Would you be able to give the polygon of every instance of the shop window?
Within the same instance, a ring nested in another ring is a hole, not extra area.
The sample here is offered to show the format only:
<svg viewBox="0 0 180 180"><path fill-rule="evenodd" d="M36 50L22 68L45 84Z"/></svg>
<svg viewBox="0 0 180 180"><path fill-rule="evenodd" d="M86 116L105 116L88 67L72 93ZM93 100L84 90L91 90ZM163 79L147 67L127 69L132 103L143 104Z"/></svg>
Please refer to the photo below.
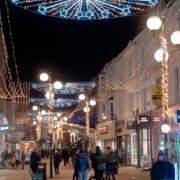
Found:
<svg viewBox="0 0 180 180"><path fill-rule="evenodd" d="M119 99L119 114L120 118L119 118L120 120L123 114L123 100L121 96Z"/></svg>
<svg viewBox="0 0 180 180"><path fill-rule="evenodd" d="M114 119L113 108L113 103L111 101L110 106L110 115L111 119Z"/></svg>

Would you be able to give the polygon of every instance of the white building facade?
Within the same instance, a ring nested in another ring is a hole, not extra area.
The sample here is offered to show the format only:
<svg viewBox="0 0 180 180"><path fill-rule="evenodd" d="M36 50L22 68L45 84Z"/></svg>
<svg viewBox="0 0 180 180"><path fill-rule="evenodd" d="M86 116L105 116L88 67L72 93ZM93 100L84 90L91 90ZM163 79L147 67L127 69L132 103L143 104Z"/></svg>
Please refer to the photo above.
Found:
<svg viewBox="0 0 180 180"><path fill-rule="evenodd" d="M163 122L160 100L155 98L158 96L158 90L161 86L161 64L154 60L154 52L160 47L160 41L156 35L148 29L144 29L138 36L137 35L120 54L104 67L99 75L99 85L97 95L98 102L97 107L97 115L98 119L97 130L97 141L103 150L108 146L115 148L120 148L122 152L123 163L127 165L134 165L143 166L143 156L155 160L159 150L165 150L164 137L160 129ZM168 49L173 49L173 51L169 50L169 59L168 63L169 71L169 98L168 121L171 127L170 135L168 139L169 145L173 145L171 142L178 130L178 126L175 122L175 116L180 107L179 105L180 101L180 51L173 47L170 42L169 38L172 32L180 28L180 14L178 10L180 9L180 3L176 1L169 6L165 15L165 35L168 41ZM172 158L174 152L169 152L169 158ZM179 151L172 147L168 147L174 151Z"/></svg>

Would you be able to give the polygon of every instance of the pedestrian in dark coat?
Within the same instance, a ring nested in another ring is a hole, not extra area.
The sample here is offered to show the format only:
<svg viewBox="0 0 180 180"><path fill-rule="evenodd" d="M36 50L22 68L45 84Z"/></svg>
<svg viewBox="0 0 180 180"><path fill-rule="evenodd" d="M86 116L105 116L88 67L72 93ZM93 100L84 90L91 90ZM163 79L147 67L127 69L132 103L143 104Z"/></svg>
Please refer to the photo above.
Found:
<svg viewBox="0 0 180 180"><path fill-rule="evenodd" d="M76 159L78 155L78 150L76 147L73 151L72 156L72 164L74 169L73 180L78 180L78 174L76 166Z"/></svg>
<svg viewBox="0 0 180 180"><path fill-rule="evenodd" d="M25 161L25 154L23 150L21 153L21 163L22 169L24 169Z"/></svg>
<svg viewBox="0 0 180 180"><path fill-rule="evenodd" d="M41 159L39 155L35 149L34 152L33 150L30 156L30 167L33 172L36 173L38 169L38 161L39 163Z"/></svg>
<svg viewBox="0 0 180 180"><path fill-rule="evenodd" d="M165 156L164 153L160 152L158 155L158 159L152 166L150 174L151 176L151 180L175 180L175 170L173 165L169 161L165 160Z"/></svg>
<svg viewBox="0 0 180 180"><path fill-rule="evenodd" d="M67 162L68 164L69 154L67 149L64 149L63 151L62 149L61 156L63 158L64 162L64 166L66 166Z"/></svg>
<svg viewBox="0 0 180 180"><path fill-rule="evenodd" d="M103 176L103 172L105 169L105 161L104 156L102 152L103 151L101 151L99 146L96 146L96 153L94 157L95 171L95 179L97 180L101 180Z"/></svg>
<svg viewBox="0 0 180 180"><path fill-rule="evenodd" d="M54 160L54 164L55 174L59 174L59 165L61 161L60 155L56 149L53 157Z"/></svg>

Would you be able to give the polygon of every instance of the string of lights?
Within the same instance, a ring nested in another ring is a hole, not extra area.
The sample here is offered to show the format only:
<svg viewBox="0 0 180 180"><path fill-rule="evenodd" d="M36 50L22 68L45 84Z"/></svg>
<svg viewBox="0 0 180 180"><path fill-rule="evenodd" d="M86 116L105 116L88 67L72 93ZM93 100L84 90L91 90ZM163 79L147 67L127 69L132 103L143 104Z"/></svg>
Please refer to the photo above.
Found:
<svg viewBox="0 0 180 180"><path fill-rule="evenodd" d="M7 18L9 29L10 40L12 51L12 55L14 63L15 70L16 74L17 81L19 82L20 80L19 79L18 68L16 60L15 50L12 36L11 24L10 20L9 9L8 5L7 0L5 2L7 13Z"/></svg>
<svg viewBox="0 0 180 180"><path fill-rule="evenodd" d="M102 19L114 18L119 17L126 16L138 13L143 11L148 8L150 8L158 4L160 0L135 0L137 1L131 0L116 1L100 0L56 0L52 1L42 0L11 0L13 3L24 8L44 15L60 17L60 18L77 19L87 20Z"/></svg>

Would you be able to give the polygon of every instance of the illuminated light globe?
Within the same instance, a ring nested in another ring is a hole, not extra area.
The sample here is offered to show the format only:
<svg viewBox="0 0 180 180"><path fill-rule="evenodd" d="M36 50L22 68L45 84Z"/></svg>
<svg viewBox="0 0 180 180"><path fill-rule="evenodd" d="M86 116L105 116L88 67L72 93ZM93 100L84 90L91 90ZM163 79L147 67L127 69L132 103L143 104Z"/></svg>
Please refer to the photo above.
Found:
<svg viewBox="0 0 180 180"><path fill-rule="evenodd" d="M41 73L40 76L40 80L46 82L44 81L48 81L49 77L47 73Z"/></svg>
<svg viewBox="0 0 180 180"><path fill-rule="evenodd" d="M180 31L176 31L172 33L171 36L171 42L175 45L180 45Z"/></svg>
<svg viewBox="0 0 180 180"><path fill-rule="evenodd" d="M62 116L62 113L57 113L57 116L60 117Z"/></svg>
<svg viewBox="0 0 180 180"><path fill-rule="evenodd" d="M59 81L56 81L54 84L54 88L58 90L62 88L63 84Z"/></svg>
<svg viewBox="0 0 180 180"><path fill-rule="evenodd" d="M56 121L58 119L55 115L53 119L54 120Z"/></svg>
<svg viewBox="0 0 180 180"><path fill-rule="evenodd" d="M37 111L38 110L38 106L34 105L32 108L33 111Z"/></svg>
<svg viewBox="0 0 180 180"><path fill-rule="evenodd" d="M80 94L79 97L80 102L81 101L85 100L85 95L84 94Z"/></svg>
<svg viewBox="0 0 180 180"><path fill-rule="evenodd" d="M108 118L105 116L103 116L103 120L106 120Z"/></svg>
<svg viewBox="0 0 180 180"><path fill-rule="evenodd" d="M54 93L46 92L45 96L47 100L48 99L49 100L54 98Z"/></svg>
<svg viewBox="0 0 180 180"><path fill-rule="evenodd" d="M37 122L35 121L33 121L33 125L37 125Z"/></svg>
<svg viewBox="0 0 180 180"><path fill-rule="evenodd" d="M163 124L161 127L161 131L164 133L168 133L170 130L170 126L167 124Z"/></svg>
<svg viewBox="0 0 180 180"><path fill-rule="evenodd" d="M168 52L161 48L159 49L155 52L154 57L157 62L159 62L163 61L163 59L167 61L169 57L169 56Z"/></svg>
<svg viewBox="0 0 180 180"><path fill-rule="evenodd" d="M118 1L100 0L62 0L64 1L58 0L49 1L45 0L11 0L11 2L25 9L30 10L43 15L52 16L56 17L69 19L84 20L91 20L115 18L126 16L143 12L144 11L155 6L159 3L159 0L122 0Z"/></svg>
<svg viewBox="0 0 180 180"><path fill-rule="evenodd" d="M63 120L66 121L69 119L66 117L64 117Z"/></svg>
<svg viewBox="0 0 180 180"><path fill-rule="evenodd" d="M83 110L85 111L83 112L90 112L90 108L86 106L85 106Z"/></svg>
<svg viewBox="0 0 180 180"><path fill-rule="evenodd" d="M93 106L97 105L96 104L96 101L93 99L90 100L90 105Z"/></svg>
<svg viewBox="0 0 180 180"><path fill-rule="evenodd" d="M44 110L42 110L41 113L41 115L46 115L46 111Z"/></svg>
<svg viewBox="0 0 180 180"><path fill-rule="evenodd" d="M160 29L162 24L161 19L157 16L150 16L152 17L148 18L147 23L147 27L151 30L159 30Z"/></svg>

